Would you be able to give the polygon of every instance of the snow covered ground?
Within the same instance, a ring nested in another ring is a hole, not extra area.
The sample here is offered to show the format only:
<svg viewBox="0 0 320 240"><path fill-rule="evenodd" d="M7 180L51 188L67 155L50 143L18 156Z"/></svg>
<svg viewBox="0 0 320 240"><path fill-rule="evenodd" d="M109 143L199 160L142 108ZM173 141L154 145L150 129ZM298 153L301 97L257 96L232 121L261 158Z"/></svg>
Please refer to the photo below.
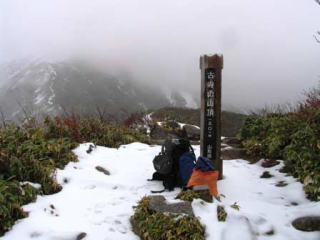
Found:
<svg viewBox="0 0 320 240"><path fill-rule="evenodd" d="M30 239L57 240L74 240L82 232L87 233L85 240L128 240L139 239L130 229L129 217L134 213L132 208L144 195L150 195L150 190L162 190L162 185L158 182L150 182L146 181L153 173L152 159L160 150L160 146L151 146L139 143L134 143L122 146L118 149L98 147L89 154L85 153L90 143L80 145L75 151L79 158L79 163L69 163L64 170L58 170L57 179L63 186L63 190L56 194L48 196L39 196L36 202L24 206L25 210L30 212L29 217L18 221L11 230L0 240L26 240ZM261 179L260 175L267 169L261 167L259 163L251 165L243 160L229 160L224 162L224 179L218 182L219 192L225 196L221 202L205 203L199 200L193 200L193 208L196 215L206 227L206 237L210 240L252 240L320 240L320 232L303 232L295 230L291 225L291 221L298 217L320 213L320 203L310 202L305 198L301 184L294 179L276 171L281 165L268 169L274 177L269 179ZM224 205L228 215L226 222L218 222L216 212L217 205ZM170 192L163 193L169 202L173 202L180 189ZM100 166L110 171L110 176L96 170L95 166ZM285 181L289 185L282 187L275 186L278 181ZM240 207L239 212L229 206L236 202ZM265 235L272 230L275 231L273 235ZM199 156L199 147L195 146L196 152Z"/></svg>

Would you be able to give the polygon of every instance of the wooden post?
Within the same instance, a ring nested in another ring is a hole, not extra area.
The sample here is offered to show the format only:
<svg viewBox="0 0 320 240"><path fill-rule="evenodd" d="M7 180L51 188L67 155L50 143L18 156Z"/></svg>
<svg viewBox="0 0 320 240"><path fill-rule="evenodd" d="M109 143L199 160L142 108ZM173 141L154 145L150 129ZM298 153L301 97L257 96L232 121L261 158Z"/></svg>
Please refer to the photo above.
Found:
<svg viewBox="0 0 320 240"><path fill-rule="evenodd" d="M223 168L222 159L220 158L221 148L221 77L223 65L223 56L215 54L216 55L205 55L201 56L200 60L201 78L201 133L200 137L201 147L201 156L207 157L212 159L215 167L219 172L219 179L222 179L223 173Z"/></svg>

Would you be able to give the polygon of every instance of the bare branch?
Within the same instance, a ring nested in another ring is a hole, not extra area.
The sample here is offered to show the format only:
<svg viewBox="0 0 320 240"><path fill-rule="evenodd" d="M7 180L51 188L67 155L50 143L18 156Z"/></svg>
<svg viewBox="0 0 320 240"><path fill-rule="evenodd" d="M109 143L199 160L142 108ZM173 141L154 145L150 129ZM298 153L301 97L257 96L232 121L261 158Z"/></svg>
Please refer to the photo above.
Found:
<svg viewBox="0 0 320 240"><path fill-rule="evenodd" d="M106 108L105 110L105 108L101 109L97 104L96 106L96 111L100 120L103 122L105 121Z"/></svg>

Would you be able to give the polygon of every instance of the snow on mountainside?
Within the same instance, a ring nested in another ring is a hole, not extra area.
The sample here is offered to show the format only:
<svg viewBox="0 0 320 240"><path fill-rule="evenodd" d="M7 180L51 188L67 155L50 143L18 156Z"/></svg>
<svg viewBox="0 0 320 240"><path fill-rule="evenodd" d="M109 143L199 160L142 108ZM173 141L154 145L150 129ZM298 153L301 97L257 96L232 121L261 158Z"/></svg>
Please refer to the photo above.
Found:
<svg viewBox="0 0 320 240"><path fill-rule="evenodd" d="M6 114L8 118L14 118L21 117L24 112L34 115L48 114L55 115L61 114L65 110L88 115L95 114L98 108L102 111L112 116L116 119L120 119L126 117L129 112L139 111L143 110L168 106L176 106L183 107L188 106L186 100L180 95L175 92L174 97L170 99L162 92L157 89L145 86L126 79L117 78L82 62L56 62L52 63L43 61L35 61L31 62L21 61L0 66L0 96L1 108ZM194 102L191 107L194 107Z"/></svg>

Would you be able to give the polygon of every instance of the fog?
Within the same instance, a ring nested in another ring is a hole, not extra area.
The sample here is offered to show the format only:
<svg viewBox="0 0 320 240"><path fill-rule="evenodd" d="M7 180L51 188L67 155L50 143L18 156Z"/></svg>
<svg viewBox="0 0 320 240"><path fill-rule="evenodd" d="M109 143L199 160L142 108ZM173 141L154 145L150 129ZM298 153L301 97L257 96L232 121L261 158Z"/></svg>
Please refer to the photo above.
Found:
<svg viewBox="0 0 320 240"><path fill-rule="evenodd" d="M156 0L0 0L0 63L23 58L36 58L49 59L54 61L72 58L85 59L111 72L125 72L138 81L149 83L168 88L182 89L199 96L200 80L199 57L203 54L220 53L224 55L223 84L223 104L225 108L232 107L243 109L261 107L266 104L292 102L300 98L302 91L316 85L320 78L320 44L312 37L320 28L320 5L312 0Z"/></svg>

